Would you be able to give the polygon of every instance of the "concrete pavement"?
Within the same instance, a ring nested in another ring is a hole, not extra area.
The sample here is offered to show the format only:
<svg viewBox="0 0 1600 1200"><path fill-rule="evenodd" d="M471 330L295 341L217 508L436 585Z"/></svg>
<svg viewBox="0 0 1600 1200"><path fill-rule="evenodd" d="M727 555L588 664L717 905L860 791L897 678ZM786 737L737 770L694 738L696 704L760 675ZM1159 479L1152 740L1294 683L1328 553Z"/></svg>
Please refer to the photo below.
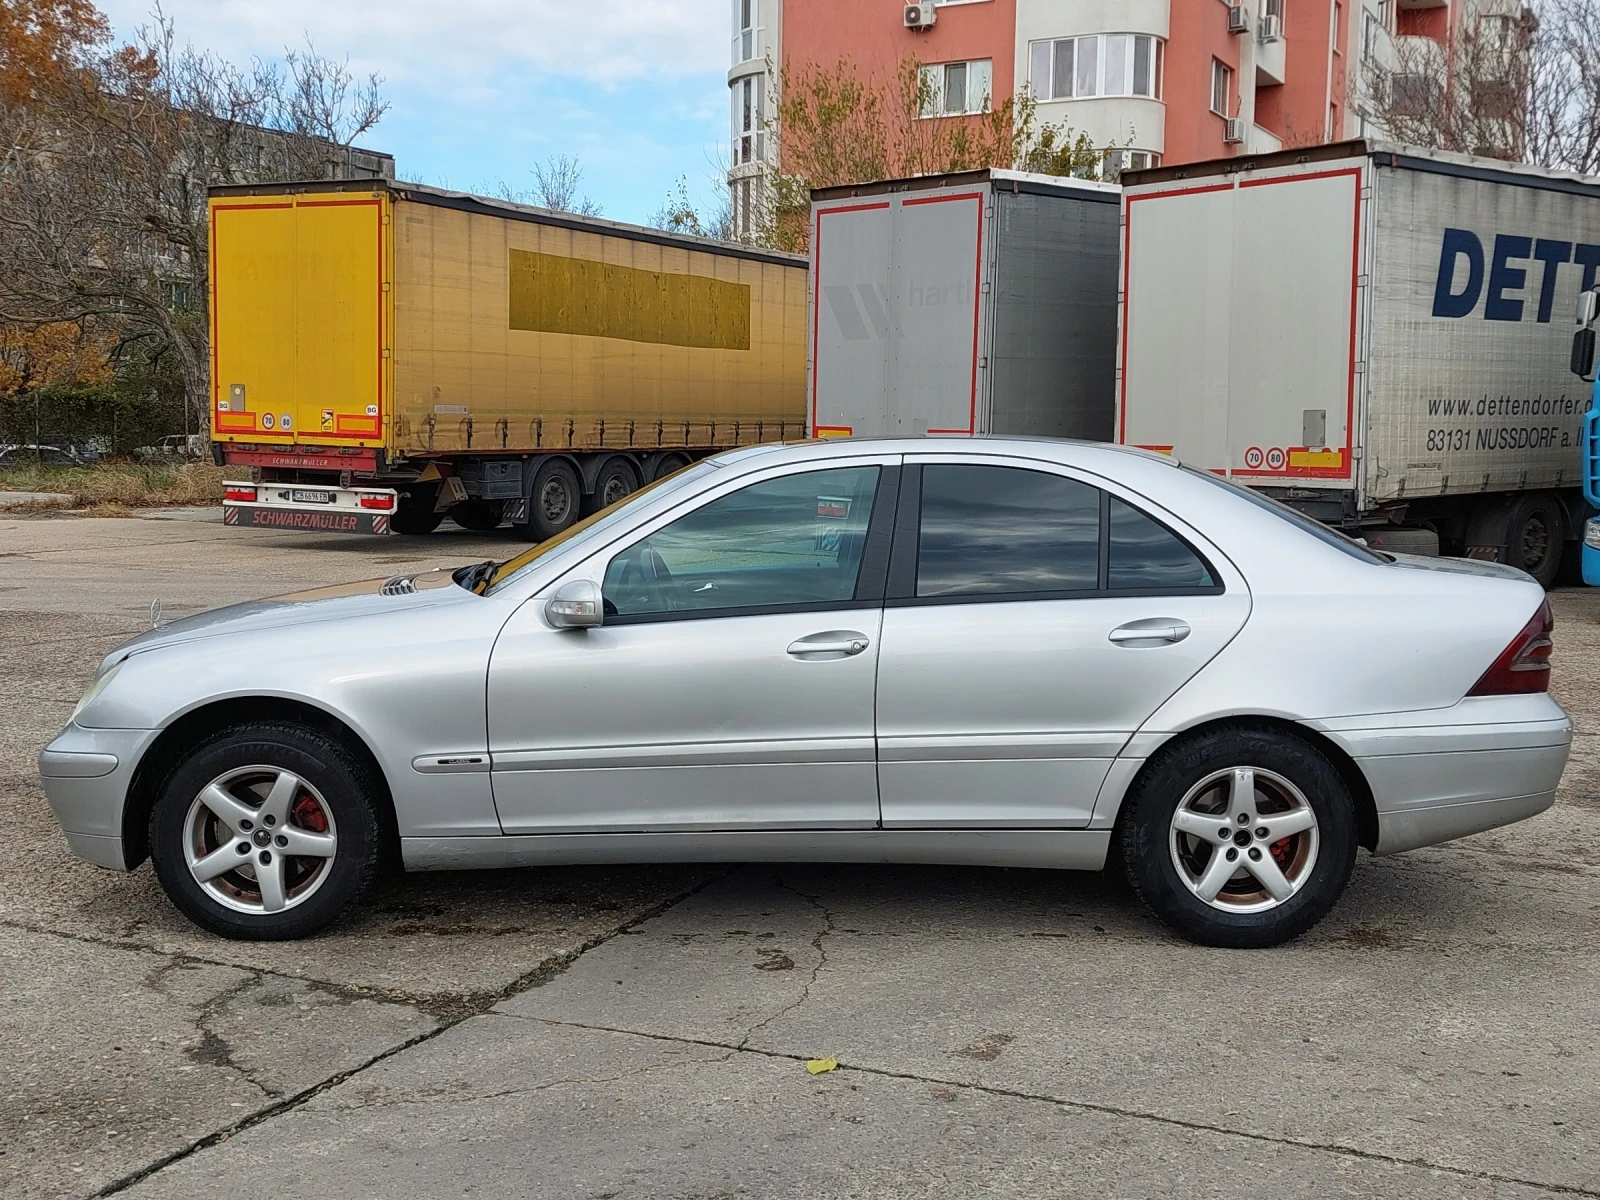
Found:
<svg viewBox="0 0 1600 1200"><path fill-rule="evenodd" d="M49 817L30 760L64 720L99 656L143 625L154 594L169 614L314 584L513 553L510 538L444 532L413 540L331 539L224 529L210 520L0 519L0 980L0 1195L289 1196L354 1195L711 1196L1193 1195L1600 1196L1600 999L1600 594L1557 592L1557 689L1582 731L1558 806L1530 823L1386 861L1361 855L1349 894L1330 919L1298 944L1261 954L1203 950L1175 940L1112 878L1043 872L870 867L611 868L403 878L329 935L294 945L231 944L197 932L170 909L146 868L124 877L74 862ZM804 1062L825 1056L842 1065L812 1076Z"/></svg>

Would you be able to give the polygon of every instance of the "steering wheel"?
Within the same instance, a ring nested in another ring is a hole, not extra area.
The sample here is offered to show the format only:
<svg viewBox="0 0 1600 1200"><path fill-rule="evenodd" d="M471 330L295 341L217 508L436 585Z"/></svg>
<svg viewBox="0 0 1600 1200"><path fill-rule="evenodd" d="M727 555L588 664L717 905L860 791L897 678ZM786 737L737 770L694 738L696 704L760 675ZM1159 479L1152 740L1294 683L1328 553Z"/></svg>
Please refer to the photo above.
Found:
<svg viewBox="0 0 1600 1200"><path fill-rule="evenodd" d="M618 562L617 584L621 587L636 589L647 597L653 591L659 595L670 611L687 607L681 583L673 577L664 559L654 547L641 543L625 552Z"/></svg>

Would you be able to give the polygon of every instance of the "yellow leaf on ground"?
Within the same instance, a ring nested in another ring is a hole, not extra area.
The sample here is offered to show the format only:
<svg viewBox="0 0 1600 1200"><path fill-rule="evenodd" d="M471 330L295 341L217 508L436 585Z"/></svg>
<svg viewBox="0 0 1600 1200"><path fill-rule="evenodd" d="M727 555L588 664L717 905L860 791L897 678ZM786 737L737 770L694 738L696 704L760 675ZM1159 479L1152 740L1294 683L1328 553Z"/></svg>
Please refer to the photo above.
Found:
<svg viewBox="0 0 1600 1200"><path fill-rule="evenodd" d="M835 1070L839 1065L837 1059L831 1058L806 1060L805 1066L808 1072L814 1075Z"/></svg>

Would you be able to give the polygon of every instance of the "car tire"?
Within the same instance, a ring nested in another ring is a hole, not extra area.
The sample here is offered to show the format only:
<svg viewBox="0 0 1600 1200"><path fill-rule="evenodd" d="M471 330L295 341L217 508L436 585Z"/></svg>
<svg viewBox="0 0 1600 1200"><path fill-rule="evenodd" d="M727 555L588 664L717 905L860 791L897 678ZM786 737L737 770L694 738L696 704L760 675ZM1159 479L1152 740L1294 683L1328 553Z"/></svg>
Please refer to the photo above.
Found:
<svg viewBox="0 0 1600 1200"><path fill-rule="evenodd" d="M431 485L415 485L411 491L402 494L398 505L391 519L390 526L393 532L400 535L423 535L433 532L442 523L445 513L433 510L437 497L437 488Z"/></svg>
<svg viewBox="0 0 1600 1200"><path fill-rule="evenodd" d="M581 486L576 470L565 459L551 458L545 461L534 475L527 503L527 520L514 526L518 535L535 542L541 542L565 530L577 520L581 506Z"/></svg>
<svg viewBox="0 0 1600 1200"><path fill-rule="evenodd" d="M163 784L149 821L149 841L155 874L170 899L193 922L214 933L237 940L288 940L307 936L328 926L363 895L384 866L386 840L379 809L381 789L371 770L337 740L321 732L292 724L264 723L235 727L208 739L178 764ZM313 852L296 856L294 847Z"/></svg>
<svg viewBox="0 0 1600 1200"><path fill-rule="evenodd" d="M1305 933L1330 912L1349 882L1357 847L1357 817L1354 799L1335 766L1315 747L1298 737L1257 726L1219 727L1186 739L1151 759L1126 797L1119 818L1120 850L1129 882L1148 907L1179 934L1202 945L1232 948L1262 948L1281 944Z"/></svg>
<svg viewBox="0 0 1600 1200"><path fill-rule="evenodd" d="M625 458L615 457L606 462L595 476L593 492L585 499L584 509L585 515L591 515L625 498L640 487L639 475L633 464Z"/></svg>
<svg viewBox="0 0 1600 1200"><path fill-rule="evenodd" d="M448 516L457 525L463 529L475 532L490 532L499 527L503 518L503 504L479 500L460 501L449 509Z"/></svg>

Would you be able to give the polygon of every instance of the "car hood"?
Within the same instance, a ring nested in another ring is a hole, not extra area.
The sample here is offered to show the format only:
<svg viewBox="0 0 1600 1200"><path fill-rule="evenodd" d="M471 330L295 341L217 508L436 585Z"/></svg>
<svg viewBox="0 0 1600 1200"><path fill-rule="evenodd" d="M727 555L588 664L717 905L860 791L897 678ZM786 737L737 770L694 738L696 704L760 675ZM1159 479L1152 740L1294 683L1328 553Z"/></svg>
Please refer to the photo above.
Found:
<svg viewBox="0 0 1600 1200"><path fill-rule="evenodd" d="M386 613L446 603L471 602L479 597L454 585L451 570L441 569L416 574L374 579L318 588L213 609L162 624L125 642L103 660L99 674L129 655L193 640L282 627L338 620L369 619Z"/></svg>

